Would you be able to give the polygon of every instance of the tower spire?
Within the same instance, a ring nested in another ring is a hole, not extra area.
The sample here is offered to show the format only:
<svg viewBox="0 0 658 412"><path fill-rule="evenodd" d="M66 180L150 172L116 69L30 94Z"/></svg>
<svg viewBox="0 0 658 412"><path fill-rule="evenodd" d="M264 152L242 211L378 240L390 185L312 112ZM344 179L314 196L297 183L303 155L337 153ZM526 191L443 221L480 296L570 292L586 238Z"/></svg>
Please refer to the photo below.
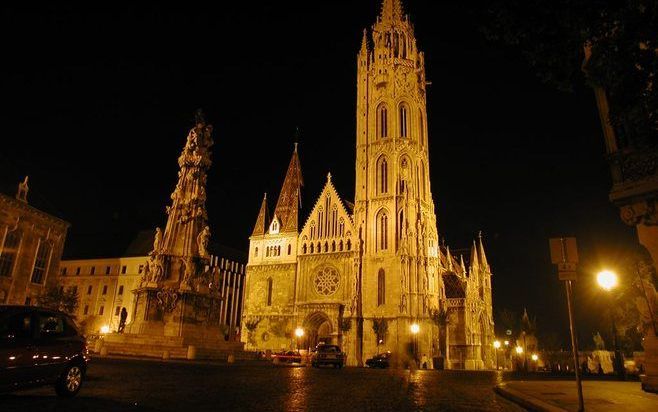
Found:
<svg viewBox="0 0 658 412"><path fill-rule="evenodd" d="M396 21L401 21L403 17L403 10L401 0L383 0L381 12L380 17L381 21L390 23Z"/></svg>
<svg viewBox="0 0 658 412"><path fill-rule="evenodd" d="M301 188L303 185L303 181L297 148L296 144L289 164L280 195L277 202L274 214L280 221L281 227L279 232L294 232L298 231L298 221L299 209L301 206Z"/></svg>
<svg viewBox="0 0 658 412"><path fill-rule="evenodd" d="M266 231L266 226L269 221L269 212L267 202L267 193L265 193L263 198L257 219L252 235L253 236L264 235Z"/></svg>
<svg viewBox="0 0 658 412"><path fill-rule="evenodd" d="M472 245L470 261L471 272L472 272L478 268L479 266L477 249L476 244L474 239L473 241L473 245Z"/></svg>
<svg viewBox="0 0 658 412"><path fill-rule="evenodd" d="M479 246L478 244L479 252L479 259L482 266L485 270L488 270L488 264L485 253L482 240L482 232L480 231L478 235L479 241Z"/></svg>
<svg viewBox="0 0 658 412"><path fill-rule="evenodd" d="M449 246L446 246L446 251L447 249L446 256L448 263L447 264L448 270L453 271L453 265L452 256L450 252Z"/></svg>

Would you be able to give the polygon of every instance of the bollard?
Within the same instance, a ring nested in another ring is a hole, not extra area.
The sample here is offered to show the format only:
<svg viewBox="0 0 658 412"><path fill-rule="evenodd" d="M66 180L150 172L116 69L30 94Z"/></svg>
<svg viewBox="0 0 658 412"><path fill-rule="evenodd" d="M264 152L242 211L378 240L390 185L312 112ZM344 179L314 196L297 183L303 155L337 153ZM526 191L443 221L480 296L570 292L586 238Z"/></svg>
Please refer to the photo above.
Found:
<svg viewBox="0 0 658 412"><path fill-rule="evenodd" d="M168 350L164 350L166 351L163 351L162 358L164 360L169 360L170 358L170 352Z"/></svg>
<svg viewBox="0 0 658 412"><path fill-rule="evenodd" d="M197 358L197 350L196 346L192 345L189 345L187 351L187 359L189 360L193 360Z"/></svg>
<svg viewBox="0 0 658 412"><path fill-rule="evenodd" d="M227 359L227 363L231 364L235 362L235 357L233 353L232 353L228 355Z"/></svg>

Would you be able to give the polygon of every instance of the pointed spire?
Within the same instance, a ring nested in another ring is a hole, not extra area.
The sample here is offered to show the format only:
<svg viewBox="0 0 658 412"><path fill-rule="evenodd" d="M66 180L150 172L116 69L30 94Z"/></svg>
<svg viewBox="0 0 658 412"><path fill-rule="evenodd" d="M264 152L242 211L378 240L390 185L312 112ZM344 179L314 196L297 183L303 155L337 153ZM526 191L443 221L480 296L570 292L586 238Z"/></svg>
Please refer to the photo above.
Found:
<svg viewBox="0 0 658 412"><path fill-rule="evenodd" d="M476 271L479 266L477 249L476 244L474 239L472 247L470 261L471 273L475 269Z"/></svg>
<svg viewBox="0 0 658 412"><path fill-rule="evenodd" d="M401 0L383 0L381 12L380 17L381 17L381 21L386 22L401 21L403 17L403 10Z"/></svg>
<svg viewBox="0 0 658 412"><path fill-rule="evenodd" d="M364 27L363 32L361 47L361 51L363 52L366 52L368 48L367 33L367 31Z"/></svg>
<svg viewBox="0 0 658 412"><path fill-rule="evenodd" d="M265 193L262 202L260 209L255 226L253 231L252 236L264 235L266 232L266 226L269 221L269 212L267 202L267 193Z"/></svg>
<svg viewBox="0 0 658 412"><path fill-rule="evenodd" d="M280 219L281 227L279 232L296 232L298 229L298 221L299 209L301 206L301 188L303 185L303 181L297 148L297 144L295 144L294 152L291 158L279 198L277 202L274 214Z"/></svg>
<svg viewBox="0 0 658 412"><path fill-rule="evenodd" d="M460 263L462 271L463 274L466 275L466 268L463 257L463 254L461 254L460 257Z"/></svg>
<svg viewBox="0 0 658 412"><path fill-rule="evenodd" d="M449 271L453 271L453 260L450 251L449 246L446 246L446 251L447 249L446 256L446 257L448 261L447 265Z"/></svg>
<svg viewBox="0 0 658 412"><path fill-rule="evenodd" d="M478 235L479 241L479 246L478 244L479 249L478 251L479 256L479 260L483 268L486 270L489 268L484 249L482 239L482 231L480 231Z"/></svg>
<svg viewBox="0 0 658 412"><path fill-rule="evenodd" d="M24 177L24 181L18 184L18 190L16 195L16 199L23 202L27 203L27 196L29 189L28 184L29 176Z"/></svg>

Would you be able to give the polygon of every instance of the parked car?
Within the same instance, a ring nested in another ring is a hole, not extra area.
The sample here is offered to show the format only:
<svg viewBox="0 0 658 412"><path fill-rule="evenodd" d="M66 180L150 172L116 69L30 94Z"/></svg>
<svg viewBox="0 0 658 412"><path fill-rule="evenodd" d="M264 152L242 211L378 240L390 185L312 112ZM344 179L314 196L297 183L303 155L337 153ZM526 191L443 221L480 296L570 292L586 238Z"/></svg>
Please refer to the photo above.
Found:
<svg viewBox="0 0 658 412"><path fill-rule="evenodd" d="M366 366L372 368L388 368L390 365L390 360L391 356L390 352L378 354L371 358L366 360Z"/></svg>
<svg viewBox="0 0 658 412"><path fill-rule="evenodd" d="M317 346L315 351L313 352L311 360L311 365L314 367L319 367L325 365L331 365L335 367L342 368L345 362L345 353L341 351L340 347L336 345L321 344Z"/></svg>
<svg viewBox="0 0 658 412"><path fill-rule="evenodd" d="M302 361L302 355L297 351L283 351L281 352L275 353L271 355L274 363L284 364L301 363Z"/></svg>
<svg viewBox="0 0 658 412"><path fill-rule="evenodd" d="M80 333L72 319L67 315L60 312L32 306L18 306L0 305L0 391L4 392L24 388L47 385L53 385L57 394L64 397L72 397L78 393L85 378L89 358L85 339Z"/></svg>

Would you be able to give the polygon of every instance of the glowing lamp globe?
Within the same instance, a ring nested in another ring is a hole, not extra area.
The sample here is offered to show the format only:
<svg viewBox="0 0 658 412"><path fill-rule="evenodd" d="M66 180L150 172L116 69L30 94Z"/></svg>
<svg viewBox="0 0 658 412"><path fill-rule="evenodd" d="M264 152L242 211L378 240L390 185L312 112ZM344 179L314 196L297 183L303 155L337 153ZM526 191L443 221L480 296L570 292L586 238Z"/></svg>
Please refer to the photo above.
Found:
<svg viewBox="0 0 658 412"><path fill-rule="evenodd" d="M523 348L519 346L518 345L515 349L516 353L520 355L521 354L523 353Z"/></svg>
<svg viewBox="0 0 658 412"><path fill-rule="evenodd" d="M608 270L604 270L597 274L597 282L602 289L609 291L617 286L618 282L618 278L617 274L613 272Z"/></svg>
<svg viewBox="0 0 658 412"><path fill-rule="evenodd" d="M413 323L410 327L411 331L413 334L417 334L419 332L420 328L418 324L417 323Z"/></svg>
<svg viewBox="0 0 658 412"><path fill-rule="evenodd" d="M501 342L497 340L493 342L493 345L495 349L499 349L501 346Z"/></svg>
<svg viewBox="0 0 658 412"><path fill-rule="evenodd" d="M295 331L295 335L299 338L303 336L304 334L304 330L300 327L298 327Z"/></svg>
<svg viewBox="0 0 658 412"><path fill-rule="evenodd" d="M539 358L537 354L532 354L531 359L536 362L536 360L537 362Z"/></svg>
<svg viewBox="0 0 658 412"><path fill-rule="evenodd" d="M107 325L103 325L100 329L100 333L102 334L106 334L110 332L110 327Z"/></svg>

